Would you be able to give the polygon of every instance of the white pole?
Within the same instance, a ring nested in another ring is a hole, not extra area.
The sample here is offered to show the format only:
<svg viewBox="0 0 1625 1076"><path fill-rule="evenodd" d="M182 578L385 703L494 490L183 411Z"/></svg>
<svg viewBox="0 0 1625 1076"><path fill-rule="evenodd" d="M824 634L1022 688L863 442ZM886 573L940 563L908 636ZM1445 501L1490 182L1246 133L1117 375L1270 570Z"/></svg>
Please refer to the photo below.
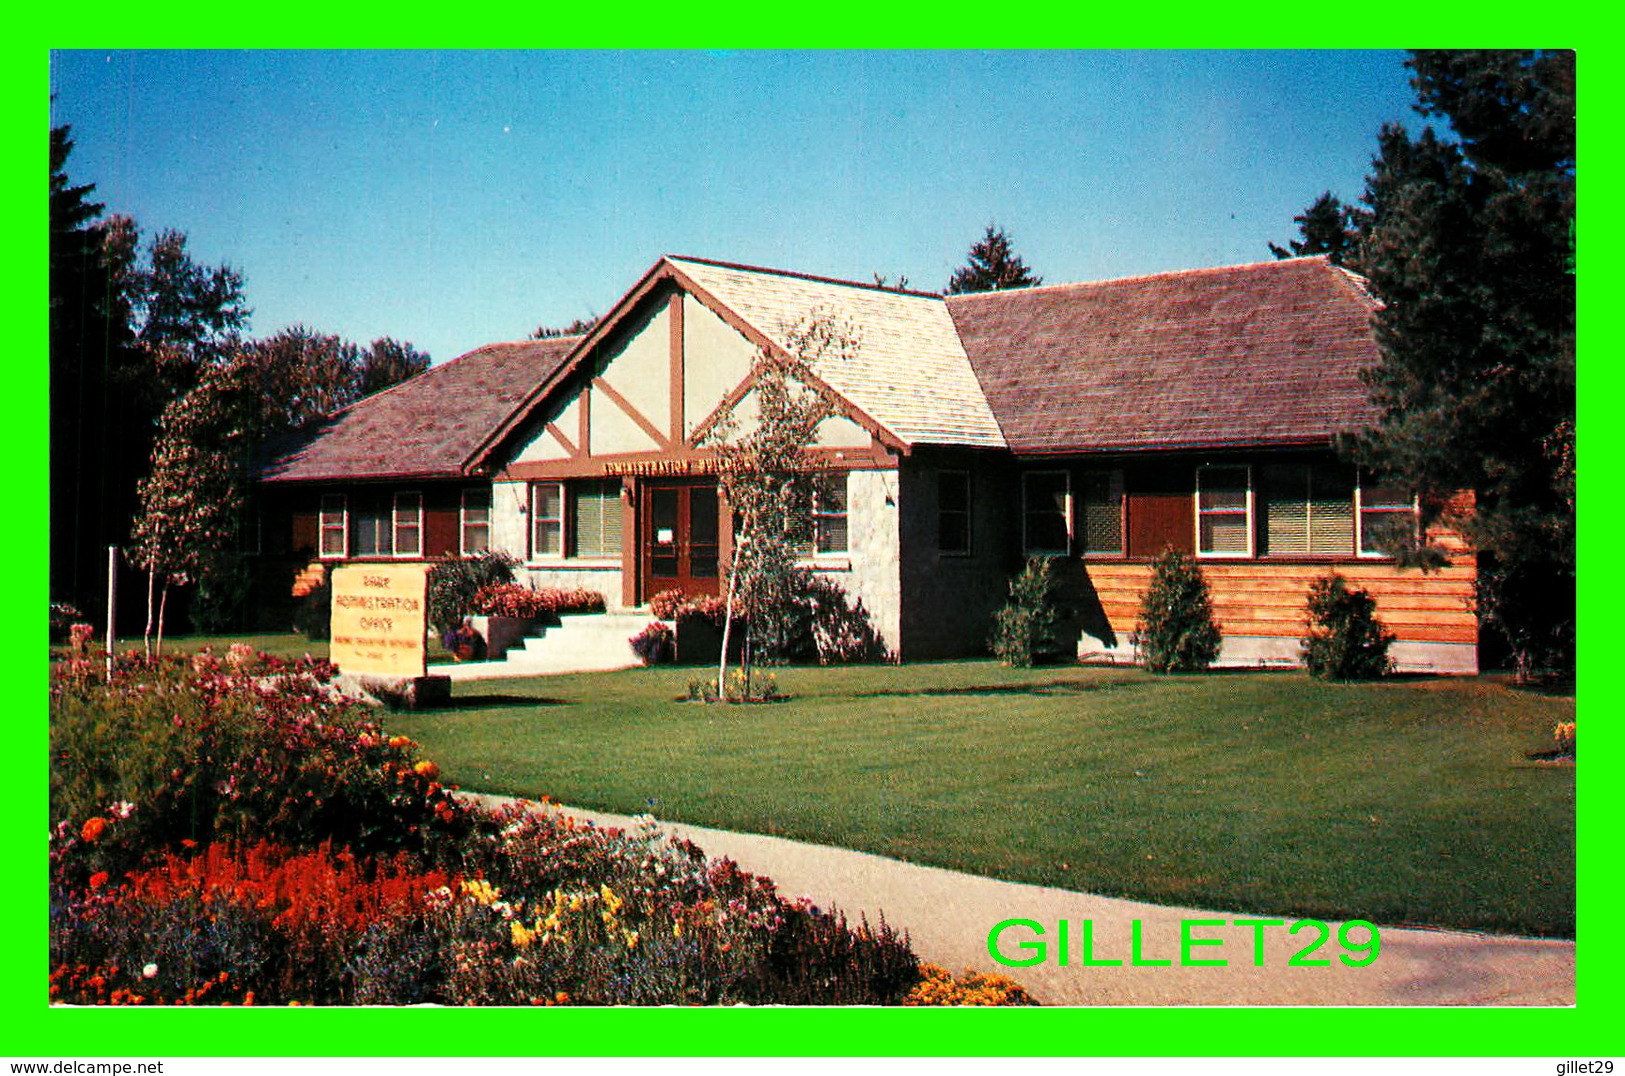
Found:
<svg viewBox="0 0 1625 1076"><path fill-rule="evenodd" d="M108 550L108 571L106 649L106 679L111 682L114 666L116 594L117 546L109 545Z"/></svg>

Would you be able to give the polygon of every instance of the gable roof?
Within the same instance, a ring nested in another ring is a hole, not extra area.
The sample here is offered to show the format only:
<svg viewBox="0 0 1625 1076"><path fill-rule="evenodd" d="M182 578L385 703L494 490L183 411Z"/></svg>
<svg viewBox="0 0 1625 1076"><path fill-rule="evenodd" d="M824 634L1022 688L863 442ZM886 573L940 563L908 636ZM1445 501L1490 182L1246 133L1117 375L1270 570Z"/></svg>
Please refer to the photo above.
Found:
<svg viewBox="0 0 1625 1076"><path fill-rule="evenodd" d="M274 452L260 470L260 480L271 483L396 478L456 478L468 474L480 446L564 360L580 337L560 337L541 340L485 345L338 411L294 445Z"/></svg>
<svg viewBox="0 0 1625 1076"><path fill-rule="evenodd" d="M851 356L814 365L813 374L906 445L923 443L980 447L1005 447L1004 438L940 296L683 256L669 256L662 260L675 268L701 295L722 305L779 348L788 349L788 331L813 312L826 312L853 330L858 347Z"/></svg>
<svg viewBox="0 0 1625 1076"><path fill-rule="evenodd" d="M1316 257L1096 282L949 296L946 307L1010 448L1018 452L1049 453L1131 449L1327 444L1338 431L1366 425L1377 417L1358 372L1379 359L1370 319L1376 307L1359 278Z"/></svg>

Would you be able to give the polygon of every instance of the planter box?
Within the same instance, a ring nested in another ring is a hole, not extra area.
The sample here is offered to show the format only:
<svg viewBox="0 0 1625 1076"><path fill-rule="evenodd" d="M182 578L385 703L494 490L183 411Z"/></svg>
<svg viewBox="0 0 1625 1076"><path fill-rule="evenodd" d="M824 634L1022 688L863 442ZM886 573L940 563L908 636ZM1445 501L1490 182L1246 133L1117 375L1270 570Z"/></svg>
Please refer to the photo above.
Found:
<svg viewBox="0 0 1625 1076"><path fill-rule="evenodd" d="M525 637L533 631L536 623L533 619L497 616L470 616L468 621L478 635L485 641L485 660L502 660L508 649L522 644Z"/></svg>

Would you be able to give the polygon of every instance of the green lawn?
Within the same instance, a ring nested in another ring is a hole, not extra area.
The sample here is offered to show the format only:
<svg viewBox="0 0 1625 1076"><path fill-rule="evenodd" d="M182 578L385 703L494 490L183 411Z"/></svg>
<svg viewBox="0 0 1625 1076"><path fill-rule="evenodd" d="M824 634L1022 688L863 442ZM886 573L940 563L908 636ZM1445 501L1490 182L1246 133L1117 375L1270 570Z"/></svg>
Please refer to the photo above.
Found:
<svg viewBox="0 0 1625 1076"><path fill-rule="evenodd" d="M552 797L565 803L839 845L1008 879L1225 910L1351 918L1573 937L1574 925L1574 769L1524 759L1549 745L1551 725L1574 715L1573 700L1520 693L1485 679L1400 681L1373 685L1327 685L1295 673L1225 673L1165 678L1123 669L1008 670L986 661L897 667L799 668L778 671L789 702L745 707L680 703L692 670L660 670L456 684L453 709L389 717L389 726L418 740L453 782L474 790Z"/></svg>

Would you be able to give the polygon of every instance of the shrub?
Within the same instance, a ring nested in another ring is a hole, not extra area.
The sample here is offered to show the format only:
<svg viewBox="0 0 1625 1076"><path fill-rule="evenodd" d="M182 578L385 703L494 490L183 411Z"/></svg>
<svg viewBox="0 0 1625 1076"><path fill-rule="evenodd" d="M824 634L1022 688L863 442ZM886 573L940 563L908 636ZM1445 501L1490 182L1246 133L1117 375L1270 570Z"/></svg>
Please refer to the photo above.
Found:
<svg viewBox="0 0 1625 1076"><path fill-rule="evenodd" d="M675 660L676 652L676 634L669 625L660 621L654 621L637 634L629 639L629 645L645 665L669 662Z"/></svg>
<svg viewBox="0 0 1625 1076"><path fill-rule="evenodd" d="M1207 582L1195 560L1185 553L1169 548L1156 559L1133 638L1139 661L1152 672L1198 671L1207 668L1218 658L1223 636L1215 621Z"/></svg>
<svg viewBox="0 0 1625 1076"><path fill-rule="evenodd" d="M1375 600L1364 590L1350 588L1341 574L1333 573L1312 583L1309 589L1307 607L1307 635L1301 640L1303 661L1312 675L1325 680L1354 680L1377 679L1389 672L1392 665L1387 652L1395 638L1375 615Z"/></svg>
<svg viewBox="0 0 1625 1076"><path fill-rule="evenodd" d="M655 594L650 600L651 611L658 620L673 621L692 617L706 620L720 628L726 616L726 602L722 597L715 595L690 595L679 589L672 589Z"/></svg>
<svg viewBox="0 0 1625 1076"><path fill-rule="evenodd" d="M1057 615L1049 600L1054 585L1051 560L1033 556L1009 583L1009 601L995 616L994 629L990 643L993 654L1003 663L1016 667L1030 667L1037 661L1054 657L1059 650L1054 631Z"/></svg>
<svg viewBox="0 0 1625 1076"><path fill-rule="evenodd" d="M329 585L325 580L312 585L295 606L294 628L313 641L328 640L331 634L331 593Z"/></svg>
<svg viewBox="0 0 1625 1076"><path fill-rule="evenodd" d="M513 583L513 570L520 561L504 551L490 550L472 557L444 559L434 564L428 575L428 617L431 627L442 635L457 628L465 617L476 614L474 604L477 593L486 586Z"/></svg>
<svg viewBox="0 0 1625 1076"><path fill-rule="evenodd" d="M889 660L891 657L861 600L851 601L843 588L832 580L812 572L801 572L797 581L795 607L798 614L796 656L815 659L821 664L841 664Z"/></svg>
<svg viewBox="0 0 1625 1076"><path fill-rule="evenodd" d="M536 619L552 613L552 606L544 595L521 584L513 583L501 583L484 586L477 591L472 602L472 612L479 615L498 616L525 619Z"/></svg>
<svg viewBox="0 0 1625 1076"><path fill-rule="evenodd" d="M1576 754L1577 722L1560 722L1553 727L1553 734L1555 749L1559 755L1572 756Z"/></svg>

